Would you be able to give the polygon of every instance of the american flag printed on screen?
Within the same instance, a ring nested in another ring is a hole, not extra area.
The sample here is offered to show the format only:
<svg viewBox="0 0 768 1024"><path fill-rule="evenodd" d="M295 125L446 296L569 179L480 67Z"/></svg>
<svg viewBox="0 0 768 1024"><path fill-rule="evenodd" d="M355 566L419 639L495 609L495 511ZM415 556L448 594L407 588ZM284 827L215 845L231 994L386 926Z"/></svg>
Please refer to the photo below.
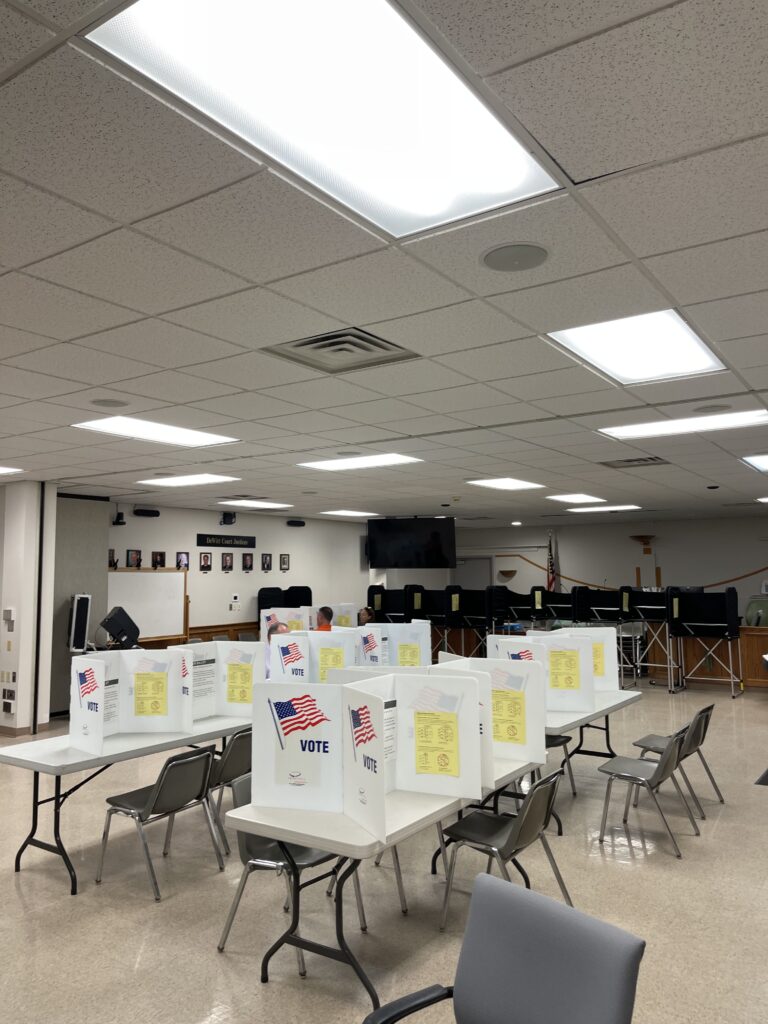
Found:
<svg viewBox="0 0 768 1024"><path fill-rule="evenodd" d="M96 679L94 671L90 668L86 668L84 672L78 672L79 689L81 697L85 697L92 693L98 689L98 683Z"/></svg>
<svg viewBox="0 0 768 1024"><path fill-rule="evenodd" d="M278 619L276 614L272 612L269 612L266 617L266 622L267 628L278 623Z"/></svg>
<svg viewBox="0 0 768 1024"><path fill-rule="evenodd" d="M135 671L138 672L167 672L167 663L153 660L148 657L144 657L137 663Z"/></svg>
<svg viewBox="0 0 768 1024"><path fill-rule="evenodd" d="M369 654L376 650L377 644L373 634L362 635L362 641L363 651L367 654Z"/></svg>
<svg viewBox="0 0 768 1024"><path fill-rule="evenodd" d="M355 747L362 745L377 737L372 725L370 711L367 705L356 709L350 709L354 743Z"/></svg>
<svg viewBox="0 0 768 1024"><path fill-rule="evenodd" d="M529 649L521 649L516 651L508 651L508 657L512 660L524 660L529 661L533 660L533 652Z"/></svg>
<svg viewBox="0 0 768 1024"><path fill-rule="evenodd" d="M278 645L279 654L283 668L289 665L303 660L303 656L297 643L290 642L286 645Z"/></svg>
<svg viewBox="0 0 768 1024"><path fill-rule="evenodd" d="M280 726L285 737L289 736L294 731L305 730L319 725L330 720L317 705L316 700L306 693L305 695L285 701L274 701L274 707Z"/></svg>
<svg viewBox="0 0 768 1024"><path fill-rule="evenodd" d="M189 674L187 666L186 658L182 658L181 671L181 678L187 678Z"/></svg>
<svg viewBox="0 0 768 1024"><path fill-rule="evenodd" d="M414 700L410 706L412 710L421 711L441 711L452 712L456 709L458 702L458 698L452 695L446 694L442 691L431 687L422 687Z"/></svg>

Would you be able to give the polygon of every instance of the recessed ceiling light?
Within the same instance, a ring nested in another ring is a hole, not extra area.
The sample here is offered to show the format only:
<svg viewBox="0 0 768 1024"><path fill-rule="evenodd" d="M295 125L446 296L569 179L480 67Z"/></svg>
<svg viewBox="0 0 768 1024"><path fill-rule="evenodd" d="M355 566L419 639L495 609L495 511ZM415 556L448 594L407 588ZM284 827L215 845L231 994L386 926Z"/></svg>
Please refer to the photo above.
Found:
<svg viewBox="0 0 768 1024"><path fill-rule="evenodd" d="M127 438L184 447L203 447L238 442L236 438L124 416L117 416L73 424L74 427Z"/></svg>
<svg viewBox="0 0 768 1024"><path fill-rule="evenodd" d="M680 419L665 420L622 426L600 428L599 432L618 439L635 439L662 436L667 436L768 425L768 410L762 409Z"/></svg>
<svg viewBox="0 0 768 1024"><path fill-rule="evenodd" d="M551 337L570 351L622 383L635 383L699 375L724 369L724 365L674 310L656 312L548 333Z"/></svg>
<svg viewBox="0 0 768 1024"><path fill-rule="evenodd" d="M471 485L501 490L521 490L541 488L545 486L509 477L503 478L472 480L466 482Z"/></svg>
<svg viewBox="0 0 768 1024"><path fill-rule="evenodd" d="M641 506L631 505L608 505L589 507L584 506L566 509L568 512L579 513L616 512L634 510L639 510Z"/></svg>
<svg viewBox="0 0 768 1024"><path fill-rule="evenodd" d="M576 504L586 504L606 501L604 499L581 493L575 493L573 494L551 495L547 496L547 500L552 500L565 503Z"/></svg>
<svg viewBox="0 0 768 1024"><path fill-rule="evenodd" d="M101 399L94 399L89 403L94 406L106 408L114 408L127 407L129 403L121 400L109 398L105 398Z"/></svg>
<svg viewBox="0 0 768 1024"><path fill-rule="evenodd" d="M510 525L514 527L520 527L523 525L521 521L512 521Z"/></svg>
<svg viewBox="0 0 768 1024"><path fill-rule="evenodd" d="M336 471L384 467L424 461L414 457L390 453L383 454L344 458L332 460L326 460L297 464L302 467L330 471Z"/></svg>
<svg viewBox="0 0 768 1024"><path fill-rule="evenodd" d="M361 511L349 510L341 509L343 510L333 510L320 513L320 514L325 515L352 517L371 517L378 516L378 513Z"/></svg>
<svg viewBox="0 0 768 1024"><path fill-rule="evenodd" d="M754 455L750 456L745 456L742 460L757 469L761 471L768 471L768 455Z"/></svg>
<svg viewBox="0 0 768 1024"><path fill-rule="evenodd" d="M140 484L168 487L176 487L206 485L215 483L236 481L242 478L206 473L198 474L182 476L174 476L162 478L153 478L135 481Z"/></svg>
<svg viewBox="0 0 768 1024"><path fill-rule="evenodd" d="M247 508L268 509L285 509L295 507L291 504L277 503L268 501L253 499L238 499L234 500L222 500L217 503L221 505Z"/></svg>
<svg viewBox="0 0 768 1024"><path fill-rule="evenodd" d="M8 467L0 467L0 475L8 475L25 472L23 469Z"/></svg>
<svg viewBox="0 0 768 1024"><path fill-rule="evenodd" d="M548 257L548 251L542 247L532 244L521 243L496 246L483 254L480 261L491 270L499 272L517 272L532 269L542 264Z"/></svg>
<svg viewBox="0 0 768 1024"><path fill-rule="evenodd" d="M91 32L87 38L348 207L398 237L555 189L557 184L457 74L387 1L353 0L229 1L224 18L214 0L139 0Z"/></svg>

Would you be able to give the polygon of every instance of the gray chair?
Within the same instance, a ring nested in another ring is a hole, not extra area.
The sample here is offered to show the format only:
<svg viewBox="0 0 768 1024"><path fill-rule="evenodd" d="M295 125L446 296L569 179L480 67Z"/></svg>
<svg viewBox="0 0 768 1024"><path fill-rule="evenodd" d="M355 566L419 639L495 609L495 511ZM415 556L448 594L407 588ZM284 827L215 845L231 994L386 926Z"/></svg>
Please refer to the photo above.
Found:
<svg viewBox="0 0 768 1024"><path fill-rule="evenodd" d="M228 633L221 634L216 634L212 635L211 640L214 641L230 641L230 637Z"/></svg>
<svg viewBox="0 0 768 1024"><path fill-rule="evenodd" d="M453 843L448 871L440 928L445 929L458 852L464 845L487 855L487 873L491 871L493 863L497 864L504 880L511 881L506 864L511 861L521 874L527 887L531 885L527 875L517 861L517 856L537 840L541 842L566 903L572 907L571 899L544 832L548 826L562 771L562 769L531 785L517 814L496 814L478 810L445 829L444 834Z"/></svg>
<svg viewBox="0 0 768 1024"><path fill-rule="evenodd" d="M602 1024L631 1024L639 969L646 942L622 930L544 896L481 874L476 880L453 987L435 985L385 1005L367 1016L363 1024L395 1024L417 1011L452 997L456 1024Z"/></svg>
<svg viewBox="0 0 768 1024"><path fill-rule="evenodd" d="M239 853L244 868L217 947L219 952L223 952L247 882L252 872L256 870L274 870L285 877L287 894L284 910L290 909L291 889L289 873L291 869L277 841L237 831ZM287 848L296 865L300 880L301 873L308 868L312 868L337 860L336 865L329 871L312 878L309 882L301 883L301 887L324 880L329 875L335 877L343 861L324 851L288 843ZM251 800L251 775L247 774L232 782L233 804L238 808ZM361 930L366 931L367 927L357 871L352 875ZM297 960L300 976L305 977L306 971L302 948L296 947Z"/></svg>
<svg viewBox="0 0 768 1024"><path fill-rule="evenodd" d="M720 803L725 803L724 799L701 749L707 733L714 708L714 704L700 709L689 724L680 754L678 769L684 781L693 802L702 820L707 818L683 766L683 762L694 754L698 755ZM641 759L649 753L661 755L670 737L651 733L634 742L634 746L642 749Z"/></svg>
<svg viewBox="0 0 768 1024"><path fill-rule="evenodd" d="M231 853L221 818L221 806L224 789L232 784L235 780L251 771L252 751L252 726L247 726L232 734L225 748L220 752L215 754L209 782L209 802L225 854ZM217 799L212 798L216 791Z"/></svg>
<svg viewBox="0 0 768 1024"><path fill-rule="evenodd" d="M598 770L609 776L605 796L599 841L603 844L612 785L615 780L626 782L628 786L623 819L623 824L627 824L631 798L636 788L638 793L641 788L647 790L656 808L673 845L677 858L682 856L678 844L658 801L657 794L659 787L667 780L672 782L679 796L696 835L700 834L694 818L673 773L679 765L680 753L687 731L686 726L669 738L659 760L655 761L618 756L599 766Z"/></svg>
<svg viewBox="0 0 768 1024"><path fill-rule="evenodd" d="M204 642L201 637L189 637L186 642L186 645L198 644Z"/></svg>
<svg viewBox="0 0 768 1024"><path fill-rule="evenodd" d="M571 790L573 797L577 795L573 773L570 759L569 744L572 740L572 736L562 735L545 735L546 750L562 747L564 756L563 764L568 773Z"/></svg>
<svg viewBox="0 0 768 1024"><path fill-rule="evenodd" d="M164 819L168 820L163 856L168 856L175 816L182 811L198 806L202 807L219 868L223 872L224 865L217 839L208 799L209 778L213 761L214 747L196 748L176 755L167 760L154 785L106 798L109 805L104 826L96 883L101 883L107 844L112 817L119 814L132 818L137 829L155 900L159 901L161 897L144 829L145 825Z"/></svg>
<svg viewBox="0 0 768 1024"><path fill-rule="evenodd" d="M238 632L238 640L242 642L257 642L258 640L256 633L247 631Z"/></svg>

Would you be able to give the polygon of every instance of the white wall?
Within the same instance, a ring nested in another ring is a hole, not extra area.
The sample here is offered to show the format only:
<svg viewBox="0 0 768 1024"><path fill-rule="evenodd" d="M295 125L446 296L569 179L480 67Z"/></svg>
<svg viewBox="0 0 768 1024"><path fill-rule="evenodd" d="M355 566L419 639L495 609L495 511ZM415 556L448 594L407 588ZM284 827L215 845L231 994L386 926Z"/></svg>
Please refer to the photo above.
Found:
<svg viewBox="0 0 768 1024"><path fill-rule="evenodd" d="M635 568L641 567L643 586L655 586L655 566L661 568L661 585L704 585L737 576L768 565L768 521L758 518L730 518L721 520L612 523L606 525L562 526L552 531L558 542L561 572L597 587L635 585ZM507 584L512 591L526 592L534 585L546 585L546 574L516 557L498 557L505 551L519 553L542 565L547 565L547 527L457 530L458 554L495 554L494 583L505 583L498 575L499 569L518 569L517 576ZM738 588L742 613L748 597L759 592L762 579L768 577L767 571L732 585ZM644 556L640 544L631 535L654 535L652 556ZM563 589L569 589L575 584L563 580Z"/></svg>
<svg viewBox="0 0 768 1024"><path fill-rule="evenodd" d="M144 569L150 572L152 550L166 551L166 567L174 567L176 551L188 551L190 556L188 591L190 599L190 627L253 621L256 617L256 593L260 587L302 585L311 586L314 604L349 602L364 606L369 581L367 568L362 563L360 537L365 534L365 524L307 519L304 528L288 528L284 519L245 513L238 509L236 525L221 528L218 513L196 510L162 508L159 519L134 518L129 508L125 510L126 527L109 527L109 547L114 547L120 566L124 568L127 548L141 548ZM211 534L256 535L255 571L245 574L241 569L241 550L197 547L196 535L203 532ZM229 574L221 572L221 553L225 551L234 551L235 570ZM199 553L204 550L212 552L213 572L199 572ZM269 573L261 572L261 555L265 551L273 554L273 570ZM235 592L241 597L241 612L229 612L229 602ZM279 554L290 555L290 572L279 572ZM114 518L115 506L105 505L105 513Z"/></svg>

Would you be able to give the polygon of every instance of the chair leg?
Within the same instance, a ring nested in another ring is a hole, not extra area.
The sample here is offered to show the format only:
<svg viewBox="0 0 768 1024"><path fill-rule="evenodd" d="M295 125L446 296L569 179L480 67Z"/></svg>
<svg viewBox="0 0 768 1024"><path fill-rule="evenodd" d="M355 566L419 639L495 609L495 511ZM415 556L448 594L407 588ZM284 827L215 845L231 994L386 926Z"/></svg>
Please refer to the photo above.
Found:
<svg viewBox="0 0 768 1024"><path fill-rule="evenodd" d="M724 798L718 786L707 762L700 748L697 752L717 796L720 803L725 803Z"/></svg>
<svg viewBox="0 0 768 1024"><path fill-rule="evenodd" d="M538 836L544 848L546 855L557 881L564 899L567 905L572 907L573 904L570 896L544 833L543 832Z"/></svg>
<svg viewBox="0 0 768 1024"><path fill-rule="evenodd" d="M95 880L97 884L101 883L104 861L112 817L116 812L114 808L109 808L106 814L102 837L100 857Z"/></svg>
<svg viewBox="0 0 768 1024"><path fill-rule="evenodd" d="M516 858L512 858L511 862L515 867L520 874L523 879L524 884L526 889L531 889L530 880L528 874Z"/></svg>
<svg viewBox="0 0 768 1024"><path fill-rule="evenodd" d="M506 864L501 856L500 852L495 848L493 855L493 857L498 865L501 875L506 881L511 882L511 878L508 871Z"/></svg>
<svg viewBox="0 0 768 1024"><path fill-rule="evenodd" d="M292 905L292 888L290 872L285 868L282 873L285 879L287 894L284 909L290 910ZM306 968L303 950L299 947L295 947L298 970L300 977L306 977Z"/></svg>
<svg viewBox="0 0 768 1024"><path fill-rule="evenodd" d="M494 855L489 853L487 857L486 874L491 874L494 861Z"/></svg>
<svg viewBox="0 0 768 1024"><path fill-rule="evenodd" d="M217 813L220 817L223 798L224 787L223 785L218 788L217 803L216 805L217 809Z"/></svg>
<svg viewBox="0 0 768 1024"><path fill-rule="evenodd" d="M343 863L343 859L339 858L336 863L336 864L332 870L332 874L326 890L326 894L329 898L332 896L337 880L337 875L340 868Z"/></svg>
<svg viewBox="0 0 768 1024"><path fill-rule="evenodd" d="M681 859L682 855L673 833L661 808L656 795L651 786L646 782L644 784L655 804L664 825L674 847L677 859Z"/></svg>
<svg viewBox="0 0 768 1024"><path fill-rule="evenodd" d="M211 793L208 794L208 802L211 812L211 814L216 826L217 833L220 838L225 855L229 855L231 851L219 810L219 805L214 803Z"/></svg>
<svg viewBox="0 0 768 1024"><path fill-rule="evenodd" d="M395 876L400 903L401 911L404 915L408 913L408 909L403 882L401 869L398 851L396 846L392 846L392 854Z"/></svg>
<svg viewBox="0 0 768 1024"><path fill-rule="evenodd" d="M217 948L219 952L223 952L237 911L248 879L251 873L254 869L250 864L246 864L241 875L240 881L226 920Z"/></svg>
<svg viewBox="0 0 768 1024"><path fill-rule="evenodd" d="M162 853L165 858L169 855L172 835L175 818L175 814L173 813L169 815L164 844Z"/></svg>
<svg viewBox="0 0 768 1024"><path fill-rule="evenodd" d="M360 928L362 932L367 932L367 924L363 902L358 871L359 870L355 870L352 876L358 913Z"/></svg>
<svg viewBox="0 0 768 1024"><path fill-rule="evenodd" d="M379 867L381 863L383 856L383 851L380 851L377 855L374 861L374 866Z"/></svg>
<svg viewBox="0 0 768 1024"><path fill-rule="evenodd" d="M700 832L699 828L678 782L673 772L670 778L684 806L685 810L693 828L695 835L699 836Z"/></svg>
<svg viewBox="0 0 768 1024"><path fill-rule="evenodd" d="M625 804L623 819L623 823L627 825L631 800L633 793L634 787L631 782L628 787Z"/></svg>
<svg viewBox="0 0 768 1024"><path fill-rule="evenodd" d="M440 931L445 930L450 896L452 889L457 856L458 851L463 844L457 842L452 849L446 876L446 886L440 924Z"/></svg>
<svg viewBox="0 0 768 1024"><path fill-rule="evenodd" d="M629 787L634 790L634 796L633 805L636 809L638 806L640 791L640 786L634 784Z"/></svg>
<svg viewBox="0 0 768 1024"><path fill-rule="evenodd" d="M682 763L679 763L678 768L687 788L691 798L700 816L701 820L706 820L706 815L700 802L692 786Z"/></svg>
<svg viewBox="0 0 768 1024"><path fill-rule="evenodd" d="M568 745L567 742L564 746L565 759L565 764L569 778L573 797L577 796L577 792L573 775Z"/></svg>
<svg viewBox="0 0 768 1024"><path fill-rule="evenodd" d="M604 838L611 791L614 780L613 776L609 776L606 791L603 810L600 834L599 835L599 843L603 844Z"/></svg>
<svg viewBox="0 0 768 1024"><path fill-rule="evenodd" d="M134 821L136 825L150 880L153 891L155 901L160 901L161 897L158 884L145 833L141 822L138 817L134 817Z"/></svg>
<svg viewBox="0 0 768 1024"><path fill-rule="evenodd" d="M436 827L438 836L440 852L443 865L444 874L447 876L448 870L448 857L446 848L445 839L442 828L441 822L437 822Z"/></svg>
<svg viewBox="0 0 768 1024"><path fill-rule="evenodd" d="M202 798L201 804L214 850L219 870L223 872L225 868L223 859L210 807L206 798Z"/></svg>

